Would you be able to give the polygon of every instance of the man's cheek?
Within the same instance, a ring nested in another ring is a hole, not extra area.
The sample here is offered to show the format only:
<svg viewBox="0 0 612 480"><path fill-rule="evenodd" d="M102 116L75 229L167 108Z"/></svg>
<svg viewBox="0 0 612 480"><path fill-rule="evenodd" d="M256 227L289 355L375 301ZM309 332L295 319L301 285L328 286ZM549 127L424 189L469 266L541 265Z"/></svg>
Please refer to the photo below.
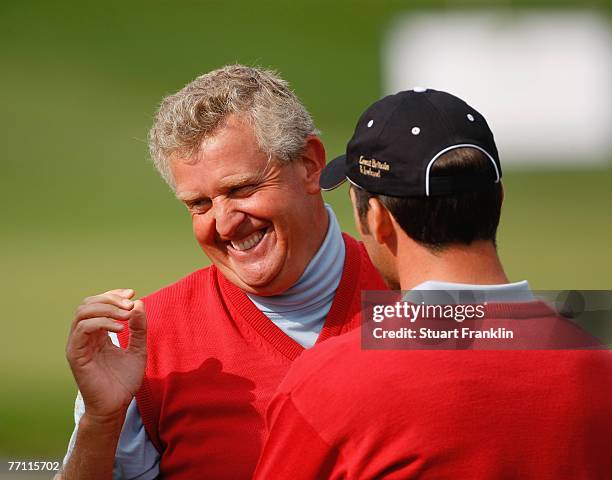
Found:
<svg viewBox="0 0 612 480"><path fill-rule="evenodd" d="M214 244L215 242L215 235L214 222L208 221L201 217L196 215L192 219L192 227L194 235L199 244L203 247Z"/></svg>

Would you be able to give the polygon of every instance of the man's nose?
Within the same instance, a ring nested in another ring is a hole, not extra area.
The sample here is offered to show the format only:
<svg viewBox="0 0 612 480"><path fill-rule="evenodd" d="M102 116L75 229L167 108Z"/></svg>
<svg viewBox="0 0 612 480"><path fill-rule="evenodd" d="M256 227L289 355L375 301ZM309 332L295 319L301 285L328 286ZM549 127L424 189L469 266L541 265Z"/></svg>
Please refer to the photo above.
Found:
<svg viewBox="0 0 612 480"><path fill-rule="evenodd" d="M238 210L232 202L224 199L217 202L216 205L213 205L216 228L216 230L219 236L223 241L231 240L235 236L238 229L242 224L247 216L244 213Z"/></svg>

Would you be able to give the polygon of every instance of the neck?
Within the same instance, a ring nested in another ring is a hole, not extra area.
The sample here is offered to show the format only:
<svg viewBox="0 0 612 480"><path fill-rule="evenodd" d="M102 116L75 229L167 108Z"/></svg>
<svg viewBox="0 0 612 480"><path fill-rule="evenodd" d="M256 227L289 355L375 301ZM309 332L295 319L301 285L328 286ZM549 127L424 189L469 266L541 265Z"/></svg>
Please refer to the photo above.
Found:
<svg viewBox="0 0 612 480"><path fill-rule="evenodd" d="M332 210L329 214L322 198L322 196L314 201L310 209L311 213L310 222L307 221L309 235L306 236L310 239L306 247L307 248L309 261L304 266L304 270L310 261L320 249L326 237L330 223L330 215L334 215Z"/></svg>
<svg viewBox="0 0 612 480"><path fill-rule="evenodd" d="M429 250L415 243L400 249L397 262L401 290L409 290L426 281L433 280L446 282L485 285L491 285L508 283L508 279L492 242L478 241L469 245L456 245L446 248L440 252L433 253Z"/></svg>
<svg viewBox="0 0 612 480"><path fill-rule="evenodd" d="M282 311L285 306L291 311L296 310L296 306L309 307L308 303L316 302L318 297L333 294L340 281L344 265L345 247L338 221L331 207L324 207L323 215L327 222L327 228L323 235L323 240L320 246L310 260L298 281L286 290L278 294L270 296L263 296L250 293L246 293L258 306L263 311Z"/></svg>

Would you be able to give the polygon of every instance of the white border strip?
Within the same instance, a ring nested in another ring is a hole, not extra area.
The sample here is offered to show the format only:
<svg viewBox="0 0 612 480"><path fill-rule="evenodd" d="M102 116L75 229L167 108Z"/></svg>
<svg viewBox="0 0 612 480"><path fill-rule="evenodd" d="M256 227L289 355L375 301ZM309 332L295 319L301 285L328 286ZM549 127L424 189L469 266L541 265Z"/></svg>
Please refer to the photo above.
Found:
<svg viewBox="0 0 612 480"><path fill-rule="evenodd" d="M342 178L339 182L330 187L326 188L320 187L322 191L326 191L325 192L334 190L335 189L342 185L347 179L348 181L348 177Z"/></svg>
<svg viewBox="0 0 612 480"><path fill-rule="evenodd" d="M348 182L356 187L357 187L362 190L366 190L364 188L353 181L348 177L346 177L346 180L348 180Z"/></svg>
<svg viewBox="0 0 612 480"><path fill-rule="evenodd" d="M493 165L496 173L496 179L495 183L498 183L500 181L500 177L499 170L495 161L491 155L485 150L481 147L473 144L458 144L456 145L450 146L437 153L430 161L426 169L425 188L426 192L426 196L430 196L429 192L430 186L430 169L433 164L440 156L449 151L457 148L468 147L474 148L482 152L489 158Z"/></svg>

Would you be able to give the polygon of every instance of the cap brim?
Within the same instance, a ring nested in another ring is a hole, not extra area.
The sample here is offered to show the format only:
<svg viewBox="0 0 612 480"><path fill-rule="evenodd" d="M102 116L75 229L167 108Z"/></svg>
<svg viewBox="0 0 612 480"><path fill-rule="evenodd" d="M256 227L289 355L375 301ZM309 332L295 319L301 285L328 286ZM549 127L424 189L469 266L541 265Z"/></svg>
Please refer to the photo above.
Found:
<svg viewBox="0 0 612 480"><path fill-rule="evenodd" d="M346 155L344 154L334 159L326 165L321 174L320 179L320 186L322 190L327 191L332 190L343 184L346 180Z"/></svg>

